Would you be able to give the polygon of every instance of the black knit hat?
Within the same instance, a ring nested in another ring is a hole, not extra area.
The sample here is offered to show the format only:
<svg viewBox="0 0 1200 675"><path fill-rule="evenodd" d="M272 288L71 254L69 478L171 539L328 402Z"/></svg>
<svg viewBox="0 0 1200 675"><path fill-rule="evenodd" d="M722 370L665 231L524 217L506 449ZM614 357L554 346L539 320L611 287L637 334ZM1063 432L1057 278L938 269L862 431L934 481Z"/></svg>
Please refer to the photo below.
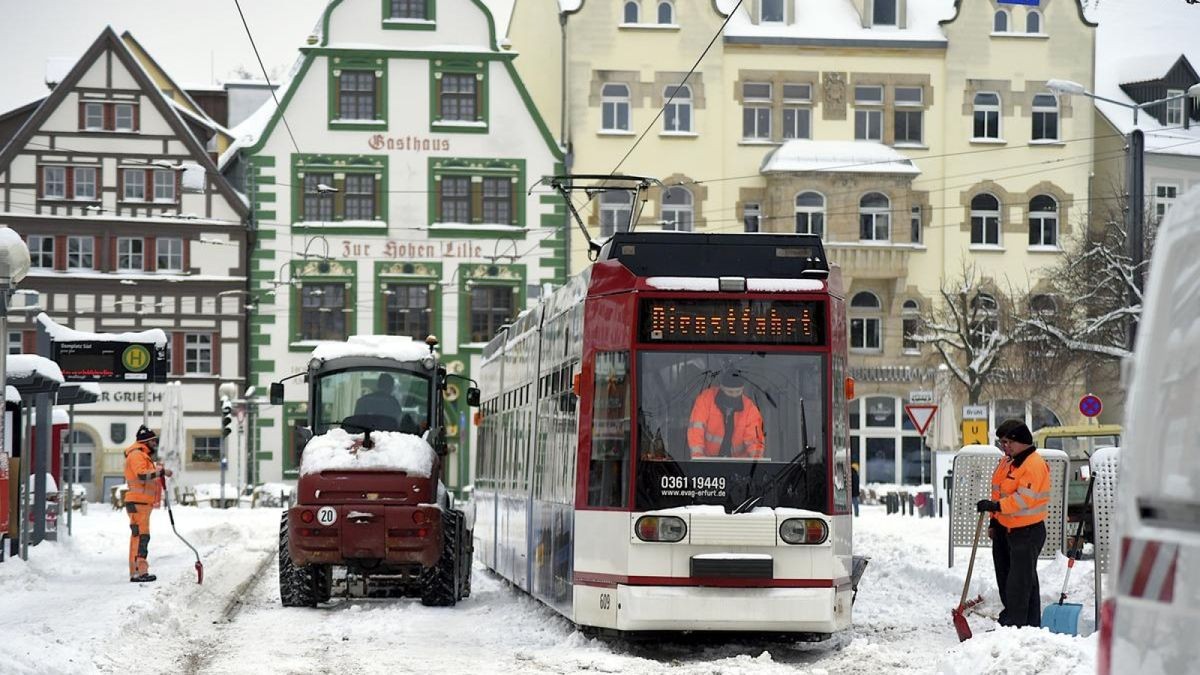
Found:
<svg viewBox="0 0 1200 675"><path fill-rule="evenodd" d="M153 440L157 440L158 436L155 432L144 425L141 425L137 431L135 437L138 442L147 442Z"/></svg>
<svg viewBox="0 0 1200 675"><path fill-rule="evenodd" d="M1009 439L1027 445L1033 445L1033 440L1032 435L1029 429L1022 421L1015 419L1009 419L997 426L996 435L998 439Z"/></svg>

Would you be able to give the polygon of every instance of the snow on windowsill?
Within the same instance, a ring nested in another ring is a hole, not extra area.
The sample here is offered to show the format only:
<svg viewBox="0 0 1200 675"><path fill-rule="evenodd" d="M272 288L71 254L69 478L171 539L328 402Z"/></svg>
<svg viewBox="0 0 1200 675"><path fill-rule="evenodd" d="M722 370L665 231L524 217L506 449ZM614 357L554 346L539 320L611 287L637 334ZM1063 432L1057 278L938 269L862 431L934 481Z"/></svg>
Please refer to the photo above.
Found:
<svg viewBox="0 0 1200 675"><path fill-rule="evenodd" d="M635 132L627 130L605 129L599 129L596 133L601 136L634 136Z"/></svg>
<svg viewBox="0 0 1200 675"><path fill-rule="evenodd" d="M1000 145L1007 144L1007 141L1003 139L983 138L973 138L970 139L970 143L973 144Z"/></svg>
<svg viewBox="0 0 1200 675"><path fill-rule="evenodd" d="M1002 38L1031 39L1048 39L1050 36L1046 33L1029 33L1012 31L998 32L994 32L990 33L991 37Z"/></svg>
<svg viewBox="0 0 1200 675"><path fill-rule="evenodd" d="M1032 140L1028 143L1032 146L1047 146L1058 147L1065 146L1065 142L1059 139L1040 139L1038 140Z"/></svg>
<svg viewBox="0 0 1200 675"><path fill-rule="evenodd" d="M700 136L697 132L673 131L661 131L658 136L663 137L691 138Z"/></svg>
<svg viewBox="0 0 1200 675"><path fill-rule="evenodd" d="M431 231L446 230L474 230L494 232L524 232L525 228L520 226L496 223L468 223L446 222L436 222L429 225L427 229Z"/></svg>
<svg viewBox="0 0 1200 675"><path fill-rule="evenodd" d="M1057 246L1047 245L1031 245L1027 247L1027 251L1034 253L1062 253L1063 249Z"/></svg>
<svg viewBox="0 0 1200 675"><path fill-rule="evenodd" d="M1004 252L1006 249L1002 245L994 244L970 244L968 250L980 252Z"/></svg>
<svg viewBox="0 0 1200 675"><path fill-rule="evenodd" d="M488 128L488 121L456 120L435 120L432 124L438 127L448 127L453 128L457 127L466 128Z"/></svg>
<svg viewBox="0 0 1200 675"><path fill-rule="evenodd" d="M373 126L386 124L386 120L374 119L347 119L335 118L330 120L331 123L343 125L354 125Z"/></svg>
<svg viewBox="0 0 1200 675"><path fill-rule="evenodd" d="M908 149L919 150L928 150L930 146L920 143L916 143L898 142L893 144L894 148Z"/></svg>
<svg viewBox="0 0 1200 675"><path fill-rule="evenodd" d="M637 30L648 30L671 31L677 31L681 29L681 25L673 23L669 24L631 23L623 23L618 24L618 29Z"/></svg>
<svg viewBox="0 0 1200 675"><path fill-rule="evenodd" d="M360 220L344 220L342 221L296 221L292 223L292 228L302 227L320 229L334 229L351 227L362 228L377 228L381 230L387 230L388 226L387 221L375 220L370 221Z"/></svg>
<svg viewBox="0 0 1200 675"><path fill-rule="evenodd" d="M388 25L402 25L425 26L436 26L436 21L426 19L398 18L390 17L383 19L383 24Z"/></svg>
<svg viewBox="0 0 1200 675"><path fill-rule="evenodd" d="M781 141L776 141L769 139L764 139L744 138L738 141L738 144L744 146L757 146L780 145Z"/></svg>

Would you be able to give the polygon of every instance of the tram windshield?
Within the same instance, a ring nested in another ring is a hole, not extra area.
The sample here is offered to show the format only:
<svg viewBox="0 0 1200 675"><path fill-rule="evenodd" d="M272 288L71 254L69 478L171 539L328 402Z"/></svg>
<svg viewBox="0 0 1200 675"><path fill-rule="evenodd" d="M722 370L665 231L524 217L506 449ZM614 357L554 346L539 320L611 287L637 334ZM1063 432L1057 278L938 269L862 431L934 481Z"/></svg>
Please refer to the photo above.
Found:
<svg viewBox="0 0 1200 675"><path fill-rule="evenodd" d="M826 356L822 354L663 352L646 350L639 355L637 510L649 510L699 504L724 506L729 512L750 498L759 497L758 506L782 506L823 511L826 507Z"/></svg>
<svg viewBox="0 0 1200 675"><path fill-rule="evenodd" d="M428 428L431 379L406 370L366 368L337 371L319 376L315 434L324 433L333 427L342 427L351 432L360 432L367 428L373 431L397 431L418 435Z"/></svg>

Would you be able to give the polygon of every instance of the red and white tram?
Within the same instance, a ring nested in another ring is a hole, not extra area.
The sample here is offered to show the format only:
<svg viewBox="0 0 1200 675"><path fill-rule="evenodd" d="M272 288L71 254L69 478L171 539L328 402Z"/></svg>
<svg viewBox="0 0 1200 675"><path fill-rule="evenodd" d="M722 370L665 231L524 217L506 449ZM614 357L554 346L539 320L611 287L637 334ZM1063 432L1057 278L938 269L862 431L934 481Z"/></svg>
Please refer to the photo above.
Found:
<svg viewBox="0 0 1200 675"><path fill-rule="evenodd" d="M750 631L828 634L850 626L853 588L863 565L853 563L849 461L847 346L844 299L837 270L831 273L819 238L807 235L656 233L616 233L595 264L501 331L485 348L480 380L483 401L474 499L476 552L485 565L582 626L619 631Z"/></svg>

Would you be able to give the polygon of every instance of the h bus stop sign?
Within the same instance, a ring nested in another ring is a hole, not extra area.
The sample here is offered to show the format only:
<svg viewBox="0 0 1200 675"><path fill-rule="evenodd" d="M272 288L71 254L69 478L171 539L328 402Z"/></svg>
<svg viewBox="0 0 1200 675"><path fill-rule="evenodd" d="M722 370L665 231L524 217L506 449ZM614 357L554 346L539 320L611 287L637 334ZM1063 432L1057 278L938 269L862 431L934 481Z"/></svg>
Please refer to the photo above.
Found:
<svg viewBox="0 0 1200 675"><path fill-rule="evenodd" d="M1086 417L1093 418L1099 415L1103 408L1102 402L1099 397L1089 393L1081 398L1079 402L1079 411Z"/></svg>

